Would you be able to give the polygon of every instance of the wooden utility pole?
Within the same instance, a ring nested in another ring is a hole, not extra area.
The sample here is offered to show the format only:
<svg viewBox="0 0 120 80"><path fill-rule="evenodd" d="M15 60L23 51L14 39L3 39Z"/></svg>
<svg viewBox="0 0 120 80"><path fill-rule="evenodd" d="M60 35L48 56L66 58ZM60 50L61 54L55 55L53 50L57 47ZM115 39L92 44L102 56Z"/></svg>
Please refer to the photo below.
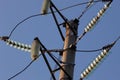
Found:
<svg viewBox="0 0 120 80"><path fill-rule="evenodd" d="M67 75L61 70L60 71L59 80L69 80L73 80L73 76L75 63L75 55L76 45L71 45L74 44L75 40L76 41L78 30L78 20L76 19L74 20L72 20L68 22L70 25L69 27L67 23L65 25L66 31L66 35L64 43L64 49L68 49L67 50L64 51L62 55L62 61L63 63L61 65L66 72L68 73L71 78L72 79L69 79ZM73 31L74 30L75 33L73 33ZM70 29L74 29L72 30ZM71 48L69 49L67 48Z"/></svg>

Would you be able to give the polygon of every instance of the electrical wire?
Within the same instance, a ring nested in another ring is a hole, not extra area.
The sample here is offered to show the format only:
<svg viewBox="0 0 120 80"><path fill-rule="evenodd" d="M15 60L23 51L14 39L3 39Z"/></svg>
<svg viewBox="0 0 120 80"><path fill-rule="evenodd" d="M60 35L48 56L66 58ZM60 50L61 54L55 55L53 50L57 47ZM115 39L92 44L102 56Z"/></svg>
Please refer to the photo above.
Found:
<svg viewBox="0 0 120 80"><path fill-rule="evenodd" d="M90 50L76 50L76 52L94 52L101 51L103 49L101 48L102 49Z"/></svg>
<svg viewBox="0 0 120 80"><path fill-rule="evenodd" d="M62 52L67 50L71 48L66 48L68 49L52 49L44 52ZM76 50L76 52L96 52L102 50L102 48L98 49L92 50Z"/></svg>
<svg viewBox="0 0 120 80"><path fill-rule="evenodd" d="M90 3L88 2L82 2L84 3L80 3L70 6L60 9L59 10L59 11L63 11L74 7L86 4ZM95 3L103 1L101 0L97 0L95 1L93 2ZM51 14L51 12L49 12L46 14ZM57 11L54 11L55 14Z"/></svg>
<svg viewBox="0 0 120 80"><path fill-rule="evenodd" d="M18 26L27 20L34 17L40 16L42 14L34 14L36 15L32 15L24 19L17 24L15 26L10 33L8 37L10 38L13 33Z"/></svg>
<svg viewBox="0 0 120 80"><path fill-rule="evenodd" d="M13 79L14 78L26 70L34 61L33 59L24 69L13 76L8 79L9 80Z"/></svg>
<svg viewBox="0 0 120 80"><path fill-rule="evenodd" d="M90 0L88 4L87 5L78 18L78 20L81 18L90 7L93 3L94 1L95 0Z"/></svg>
<svg viewBox="0 0 120 80"><path fill-rule="evenodd" d="M36 60L32 60L24 69L14 75L7 80L10 80L14 78L23 72L27 69L29 69L27 68L31 66L31 64ZM40 57L42 55L40 54L38 57Z"/></svg>
<svg viewBox="0 0 120 80"><path fill-rule="evenodd" d="M32 15L24 19L15 25L15 26L12 30L9 35L9 39L13 33L18 26L27 20L34 17L41 16L43 14L34 14L36 15ZM90 2L85 2L81 3L67 7L59 10L53 11L54 14L55 13L59 11L62 11L73 7L85 4L88 4ZM98 1L93 1L96 2L100 2L102 0L96 0ZM51 14L52 12L48 12L47 14ZM65 18L64 20L66 20ZM63 17L63 16L62 15L62 17Z"/></svg>

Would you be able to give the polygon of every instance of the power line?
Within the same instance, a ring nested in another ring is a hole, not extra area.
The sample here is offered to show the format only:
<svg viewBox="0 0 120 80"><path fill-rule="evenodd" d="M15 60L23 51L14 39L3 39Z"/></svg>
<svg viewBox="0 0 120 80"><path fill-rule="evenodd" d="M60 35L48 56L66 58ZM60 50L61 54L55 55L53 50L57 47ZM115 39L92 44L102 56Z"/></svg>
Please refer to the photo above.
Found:
<svg viewBox="0 0 120 80"><path fill-rule="evenodd" d="M14 75L7 80L10 80L16 77L29 68L31 65L35 60L32 60L24 69ZM38 57L40 57L42 55L40 54Z"/></svg>
<svg viewBox="0 0 120 80"><path fill-rule="evenodd" d="M88 4L90 2L82 2L84 3L80 3L70 6L60 9L59 10L59 11L63 11L77 6ZM103 1L101 0L97 0L95 1L93 2L95 3ZM46 13L49 14L51 14L51 12ZM54 11L55 14L57 11Z"/></svg>
<svg viewBox="0 0 120 80"><path fill-rule="evenodd" d="M50 1L51 5L50 8L51 12L46 13L49 14L53 13L52 14L56 24L61 37L64 42L64 37L60 28L60 24L59 24L55 15L55 12L58 12L58 14L62 17L64 21L70 28L75 35L76 33L75 34L74 30L70 25L67 19L68 18L64 18L66 17L64 16L59 12L61 11L77 6L84 4L88 4L78 18L76 19L77 21L82 17L92 4L92 3L101 2L99 1L108 2L106 5L103 6L105 7L100 10L95 18L93 18L84 30L83 34L81 34L75 42L75 43L71 45L72 46L66 49L55 49L47 50L44 45L40 42L41 47L39 51L43 53L39 55L42 55L48 67L53 79L56 80L54 75L53 73L60 69L62 69L64 72L69 78L69 80L71 80L71 76L67 73L59 63L68 64L70 63L66 63L59 60L53 55L52 56L51 52L63 52L67 50L71 49L73 50L73 46L74 48L76 44L77 44L79 40L81 40L84 35L96 24L99 19L107 9L111 3L113 1L111 0L98 0L96 1L92 0L88 2L81 3L67 7L59 10L60 9L57 9L55 5ZM82 75L81 73L81 79L79 80L83 80L83 78L87 76L89 72L91 72L94 67L95 66L99 63L98 62L102 60L102 59L113 46L120 38L120 36L111 44L106 45L99 49L91 50L75 50L76 48L74 50L77 52L94 52L102 50L104 51L99 55L98 56L90 65L89 68L86 69L83 73ZM6 36L0 37L0 40L3 40L4 41L9 45L15 48L30 52L31 52L31 46L25 45L27 44L22 44L15 41L10 40L9 38L10 38L12 34L18 26L27 20L34 17L42 15L43 14L35 14L37 15L33 15L26 18L17 24L10 33L8 37ZM48 54L59 67L59 68L56 69L52 71L52 69L44 53L46 53L44 52L48 53ZM33 59L24 69L16 74L7 80L10 80L20 74L28 68L34 61ZM52 8L52 7L55 8L55 11ZM43 51L42 49L43 47Z"/></svg>
<svg viewBox="0 0 120 80"><path fill-rule="evenodd" d="M13 76L8 79L9 80L13 79L14 78L26 70L34 61L33 59L24 69L17 73Z"/></svg>
<svg viewBox="0 0 120 80"><path fill-rule="evenodd" d="M90 0L88 4L87 5L78 18L79 19L82 17L92 4L93 4L94 0Z"/></svg>
<svg viewBox="0 0 120 80"><path fill-rule="evenodd" d="M27 20L34 17L41 16L43 14L34 14L36 15L32 15L24 19L15 25L15 26L12 30L9 35L9 39L13 33L18 26ZM52 11L47 13L47 14L56 13L56 12L65 10L73 7L85 4L88 4L90 2L85 2L81 3L67 7L62 9L58 10L52 12ZM102 1L100 0L96 0L98 1L94 1L94 3ZM65 19L64 18L64 20L65 20Z"/></svg>
<svg viewBox="0 0 120 80"><path fill-rule="evenodd" d="M36 15L32 15L24 19L17 24L15 26L12 30L9 35L9 39L10 38L15 29L21 24L27 20L33 17L40 16L42 14L34 14Z"/></svg>

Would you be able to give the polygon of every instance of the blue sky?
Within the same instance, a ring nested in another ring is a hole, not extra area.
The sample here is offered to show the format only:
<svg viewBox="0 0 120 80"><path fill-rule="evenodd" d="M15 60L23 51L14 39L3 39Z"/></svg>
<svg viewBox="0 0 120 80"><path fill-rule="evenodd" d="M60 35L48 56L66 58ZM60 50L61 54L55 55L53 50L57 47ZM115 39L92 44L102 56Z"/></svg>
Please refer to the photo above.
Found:
<svg viewBox="0 0 120 80"><path fill-rule="evenodd" d="M19 26L13 33L10 39L23 43L27 44L31 44L35 36L36 37L37 36L46 47L46 48L51 49L59 49L63 47L63 43L59 34L57 30L57 25L56 27L55 23L51 14L48 15L35 17L28 20ZM114 0L111 6L110 7L100 20L98 24L96 25L94 29L89 32L82 38L77 45L77 49L82 49L86 50L91 49L97 49L102 47L112 42L119 36L120 36L119 18L120 10L119 12L119 7L120 1L118 0ZM10 34L10 32L14 27L14 26L22 20L29 16L40 13L41 8L43 0L29 0L31 1L23 0L0 0L0 36L6 36ZM6 80L21 70L31 61L30 54L26 52L18 50L8 46L2 41L0 41L0 80ZM98 68L93 71L94 72L90 74L86 80L118 80L120 79L119 75L120 71L120 63L119 65L120 57L119 59L120 53L119 55L120 49L120 41L118 41L116 45L111 49L110 53L98 67ZM33 63L27 70L13 79L14 80L49 80L50 78L50 74L46 65L42 57L41 57ZM80 74L89 64L100 52L86 53L81 52L77 52L76 55L76 62L74 76L74 80L78 80L80 78ZM97 12L102 8L104 3L101 2L94 5L87 12L80 20L79 24L78 35L80 35L83 31L86 26L93 17L96 16ZM63 11L62 12L63 15L70 20L78 17L83 9L84 9L85 5L80 6L76 7ZM52 0L59 9L75 4L88 1L89 0ZM55 63L47 56L50 63L53 68L55 64ZM57 17L60 23L64 21L57 15ZM62 26L61 28L62 30L65 35L65 30ZM58 72L56 75L57 79L59 77ZM52 53L57 56L58 53Z"/></svg>

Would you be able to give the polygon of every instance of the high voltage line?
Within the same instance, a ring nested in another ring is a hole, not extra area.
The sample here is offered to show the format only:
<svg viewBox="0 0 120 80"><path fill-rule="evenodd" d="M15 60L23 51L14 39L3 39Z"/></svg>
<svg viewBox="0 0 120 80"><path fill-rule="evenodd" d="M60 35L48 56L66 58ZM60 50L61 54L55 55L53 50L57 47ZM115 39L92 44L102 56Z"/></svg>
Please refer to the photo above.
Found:
<svg viewBox="0 0 120 80"><path fill-rule="evenodd" d="M62 53L69 50L72 50L76 52L93 52L102 51L90 64L81 74L80 76L80 80L82 80L88 76L92 71L101 61L108 53L115 44L120 38L120 36L112 43L104 46L98 49L88 50L76 50L76 44L82 39L85 34L91 30L101 17L109 7L112 2L112 0L99 0L93 1L95 0L90 0L90 1L77 4L61 9L57 9L57 8L51 0L47 0L50 2L50 6L49 7L51 11L52 12L47 12L42 14L38 14L32 15L24 19L17 24L15 26L12 30L8 36L4 36L0 37L0 40L3 40L8 45L15 48L25 51L30 52L31 58L32 60L24 69L17 73L13 76L8 79L9 80L10 80L17 76L26 70L36 59L42 55L48 68L53 79L54 80L56 80L56 78L54 74L56 71L61 70L63 71L69 80L72 80L72 76L70 76L68 72L61 66L61 64L65 65L69 65L69 64L73 65L74 64L64 62L56 58L51 52L57 52ZM48 14L52 14L53 17L58 29L60 35L62 39L62 41L65 41L65 38L61 30L60 26L64 24L68 25L73 34L75 35L77 34L75 30L71 25L71 24L67 18L59 11L61 11L74 7L85 4L87 4L85 8L79 16L73 20L73 22L78 23L81 18L92 5L93 3L102 2L106 2L106 3L102 9L97 13L97 16L92 19L84 29L84 32L79 36L77 38L74 43L71 44L68 48L62 49L52 49L48 50L38 38L39 37L34 38L32 45L29 45L25 44L15 41L11 40L10 38L11 36L18 26L27 20L31 18L39 16ZM51 65L50 65L48 60L47 59L46 54L43 53L47 53L50 58L55 62L58 67L57 69L52 70ZM58 13L61 18L63 19L64 23L59 23L55 14L56 13ZM56 10L53 10L54 9Z"/></svg>

